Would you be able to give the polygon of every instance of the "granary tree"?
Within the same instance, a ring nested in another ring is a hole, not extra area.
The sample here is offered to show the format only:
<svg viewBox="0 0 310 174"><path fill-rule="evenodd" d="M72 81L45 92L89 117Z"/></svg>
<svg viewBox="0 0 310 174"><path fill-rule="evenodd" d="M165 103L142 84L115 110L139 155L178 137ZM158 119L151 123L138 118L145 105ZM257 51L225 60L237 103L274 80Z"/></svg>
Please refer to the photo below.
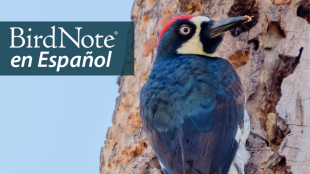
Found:
<svg viewBox="0 0 310 174"><path fill-rule="evenodd" d="M159 163L151 147L141 126L139 111L140 90L146 81L153 65L157 50L156 46L160 32L168 21L173 17L184 14L207 16L214 20L246 15L251 16L252 20L235 29L226 32L223 41L217 49L217 55L228 60L236 69L241 79L247 100L246 105L251 121L251 129L268 139L269 145L256 136L250 135L246 147L251 152L251 157L245 169L246 174L268 173L273 174L310 174L309 166L310 162L310 58L310 28L310 2L305 0L176 0L134 0L131 17L135 24L135 76L120 76L117 81L119 88L119 96L116 100L116 105L112 120L113 126L110 127L106 136L105 146L101 150L99 170L101 174L128 173L142 173L161 174Z"/></svg>

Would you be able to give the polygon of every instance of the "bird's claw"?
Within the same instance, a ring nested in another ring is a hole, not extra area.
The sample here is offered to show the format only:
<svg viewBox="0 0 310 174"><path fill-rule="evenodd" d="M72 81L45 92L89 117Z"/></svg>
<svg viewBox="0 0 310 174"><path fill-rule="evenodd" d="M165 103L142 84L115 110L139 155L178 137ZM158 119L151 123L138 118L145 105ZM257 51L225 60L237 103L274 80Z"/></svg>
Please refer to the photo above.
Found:
<svg viewBox="0 0 310 174"><path fill-rule="evenodd" d="M268 145L266 146L269 146L269 141L262 135L258 133L251 129L250 132L251 136L252 134L253 136L258 138L264 141L266 141L264 142Z"/></svg>

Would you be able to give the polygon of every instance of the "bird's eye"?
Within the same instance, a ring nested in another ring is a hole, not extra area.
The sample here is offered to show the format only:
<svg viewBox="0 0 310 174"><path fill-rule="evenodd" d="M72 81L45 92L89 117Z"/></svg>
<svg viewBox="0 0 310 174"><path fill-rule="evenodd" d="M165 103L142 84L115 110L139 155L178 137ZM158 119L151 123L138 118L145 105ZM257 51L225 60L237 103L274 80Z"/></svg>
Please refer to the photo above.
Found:
<svg viewBox="0 0 310 174"><path fill-rule="evenodd" d="M188 25L182 25L180 28L180 33L183 35L188 35L190 33L191 29Z"/></svg>

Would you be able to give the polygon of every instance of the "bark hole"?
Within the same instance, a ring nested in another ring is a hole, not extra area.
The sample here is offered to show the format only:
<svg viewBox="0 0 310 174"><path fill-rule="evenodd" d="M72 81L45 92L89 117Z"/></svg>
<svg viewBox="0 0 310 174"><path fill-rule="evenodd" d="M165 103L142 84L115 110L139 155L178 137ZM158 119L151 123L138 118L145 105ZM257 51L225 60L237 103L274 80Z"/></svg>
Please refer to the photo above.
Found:
<svg viewBox="0 0 310 174"><path fill-rule="evenodd" d="M267 33L264 35L263 40L263 46L266 51L270 51L273 50L279 41L280 40L286 38L286 31L282 29L281 24L280 22L272 21L271 23L267 17L268 26L267 29Z"/></svg>
<svg viewBox="0 0 310 174"><path fill-rule="evenodd" d="M287 166L286 159L284 156L281 156L277 154L273 154L268 161L262 164L261 169L261 170L265 171L262 173L267 174L272 174L270 173L279 174L292 174L290 166Z"/></svg>
<svg viewBox="0 0 310 174"><path fill-rule="evenodd" d="M278 38L286 38L286 31L281 28L280 22L270 22L269 26L268 24L267 32L273 34L278 35Z"/></svg>
<svg viewBox="0 0 310 174"><path fill-rule="evenodd" d="M282 69L281 70L281 75L279 75L283 77L282 79L283 81L283 78L285 78L289 75L293 73L297 66L300 62L301 56L304 48L302 46L299 51L299 55L296 57L289 56L283 55L279 55L279 58L283 61L284 65ZM282 83L282 81L280 82Z"/></svg>
<svg viewBox="0 0 310 174"><path fill-rule="evenodd" d="M146 28L147 27L150 15L150 13L148 12L144 14L140 17L140 20L142 24L141 27L142 25L141 29L141 33L142 31L143 33Z"/></svg>
<svg viewBox="0 0 310 174"><path fill-rule="evenodd" d="M201 4L197 1L181 0L179 0L180 4L180 11L187 14L194 15L199 15L201 12Z"/></svg>
<svg viewBox="0 0 310 174"><path fill-rule="evenodd" d="M275 154L271 156L269 160L262 164L264 169L264 173L272 173L291 174L290 167L286 163L286 159L284 156L280 156L278 153L280 146L284 139L290 132L289 126L287 125L285 120L280 117L275 113L276 109L275 108L281 97L282 96L281 91L281 86L284 78L288 77L289 75L293 73L297 66L300 62L300 58L303 51L303 47L302 47L298 56L296 57L281 55L279 55L280 60L279 61L278 66L275 70L273 75L272 84L270 89L265 88L267 96L266 101L265 109L260 111L262 115L265 115L265 122L261 125L264 125L266 132L267 130L268 135L267 137L270 143L271 148Z"/></svg>
<svg viewBox="0 0 310 174"><path fill-rule="evenodd" d="M301 1L303 2L298 3L299 5L297 9L297 16L301 17L302 18L303 18L308 21L309 24L310 22L310 2L306 0Z"/></svg>
<svg viewBox="0 0 310 174"><path fill-rule="evenodd" d="M228 13L229 18L230 17L243 16L247 15L253 17L251 21L249 22L244 23L239 27L235 28L231 30L230 31L233 37L237 37L238 36L243 32L249 31L252 28L257 24L259 17L259 12L258 5L256 1L257 0L246 0L248 1L242 0L235 0L234 3L230 9Z"/></svg>
<svg viewBox="0 0 310 174"><path fill-rule="evenodd" d="M240 50L236 52L231 56L228 59L229 62L236 68L237 68L246 64L248 61L250 57L250 48L248 48L244 51L245 50Z"/></svg>
<svg viewBox="0 0 310 174"><path fill-rule="evenodd" d="M272 3L277 4L275 5L281 6L290 5L292 2L292 0L273 0Z"/></svg>
<svg viewBox="0 0 310 174"><path fill-rule="evenodd" d="M259 43L260 45L259 40L258 38L255 38L250 40L249 39L248 44L249 44L253 43L254 47L254 50L257 51L259 47Z"/></svg>

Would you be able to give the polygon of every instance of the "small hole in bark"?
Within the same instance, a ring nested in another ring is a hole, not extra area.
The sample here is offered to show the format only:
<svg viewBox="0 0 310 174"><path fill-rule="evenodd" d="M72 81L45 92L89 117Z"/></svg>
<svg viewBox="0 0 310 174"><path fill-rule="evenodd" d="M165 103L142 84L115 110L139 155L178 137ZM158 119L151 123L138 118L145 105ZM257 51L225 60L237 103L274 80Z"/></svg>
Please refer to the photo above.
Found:
<svg viewBox="0 0 310 174"><path fill-rule="evenodd" d="M296 57L284 55L280 54L282 55L279 55L279 58L285 63L287 63L290 59L294 59Z"/></svg>
<svg viewBox="0 0 310 174"><path fill-rule="evenodd" d="M273 49L270 47L265 47L264 49L267 51L271 51Z"/></svg>
<svg viewBox="0 0 310 174"><path fill-rule="evenodd" d="M161 17L160 17L156 27L158 31L161 31L165 26L172 18L173 17L172 15L174 11L174 7L168 7L161 15Z"/></svg>
<svg viewBox="0 0 310 174"><path fill-rule="evenodd" d="M278 35L280 39L281 38L286 38L286 33L281 27L281 26L280 22L270 22L267 28L267 32L272 33L274 33Z"/></svg>
<svg viewBox="0 0 310 174"><path fill-rule="evenodd" d="M310 22L310 2L305 0L303 0L303 1L299 3L299 5L297 9L297 16L301 17L302 18L303 18L308 21L309 24Z"/></svg>
<svg viewBox="0 0 310 174"><path fill-rule="evenodd" d="M254 39L248 41L248 45L249 44L253 43L255 52L257 49L258 51L259 46L259 42L258 38L254 38Z"/></svg>
<svg viewBox="0 0 310 174"><path fill-rule="evenodd" d="M240 50L236 52L231 56L228 59L229 62L236 68L237 68L246 64L248 61L250 57L250 48L248 48L248 49L244 51L245 50Z"/></svg>
<svg viewBox="0 0 310 174"><path fill-rule="evenodd" d="M148 12L144 14L140 17L140 20L142 24L141 27L142 25L141 29L141 32L143 32L146 28L147 27L150 15L150 12Z"/></svg>
<svg viewBox="0 0 310 174"><path fill-rule="evenodd" d="M168 13L164 15L159 19L158 24L158 29L161 31L165 26L172 18L172 14L170 13Z"/></svg>
<svg viewBox="0 0 310 174"><path fill-rule="evenodd" d="M279 6L281 6L290 5L292 2L292 0L274 0L273 3Z"/></svg>
<svg viewBox="0 0 310 174"><path fill-rule="evenodd" d="M260 122L262 126L268 133L268 137L270 144L271 149L275 151L279 148L283 141L286 136L290 133L290 129L285 120L275 114L276 112L276 107L282 95L281 87L283 80L289 76L289 75L294 73L294 71L300 62L302 54L304 48L302 46L299 51L299 55L295 57L286 55L279 55L280 62L274 67L270 76L271 84L267 85L266 83L260 83L258 87L264 92L266 97L261 102L265 103L264 105L264 109L257 107L255 110L259 117ZM248 102L259 99L254 96L250 99L248 99ZM297 104L296 108L302 108ZM299 112L302 113L303 111ZM301 115L303 114L298 114Z"/></svg>
<svg viewBox="0 0 310 174"><path fill-rule="evenodd" d="M150 55L150 54L156 46L157 44L157 39L155 38L151 38L149 39L144 43L143 48L143 55L146 56L146 57Z"/></svg>
<svg viewBox="0 0 310 174"><path fill-rule="evenodd" d="M249 16L253 16L252 20L249 22L244 23L239 27L235 28L231 30L230 31L233 37L237 37L238 36L243 32L249 31L252 28L257 24L259 17L259 12L258 5L256 1L257 0L235 0L234 3L230 9L228 13L228 16L231 17L243 16L247 15Z"/></svg>
<svg viewBox="0 0 310 174"><path fill-rule="evenodd" d="M285 64L283 69L282 70L282 74L284 75L284 79L285 78L289 75L293 73L297 66L300 62L301 56L303 52L304 47L301 47L299 51L299 55L296 57L284 55L279 55L279 57L284 63Z"/></svg>
<svg viewBox="0 0 310 174"><path fill-rule="evenodd" d="M200 15L201 11L201 5L198 1L184 0L179 0L180 4L180 8L181 12L191 15Z"/></svg>

